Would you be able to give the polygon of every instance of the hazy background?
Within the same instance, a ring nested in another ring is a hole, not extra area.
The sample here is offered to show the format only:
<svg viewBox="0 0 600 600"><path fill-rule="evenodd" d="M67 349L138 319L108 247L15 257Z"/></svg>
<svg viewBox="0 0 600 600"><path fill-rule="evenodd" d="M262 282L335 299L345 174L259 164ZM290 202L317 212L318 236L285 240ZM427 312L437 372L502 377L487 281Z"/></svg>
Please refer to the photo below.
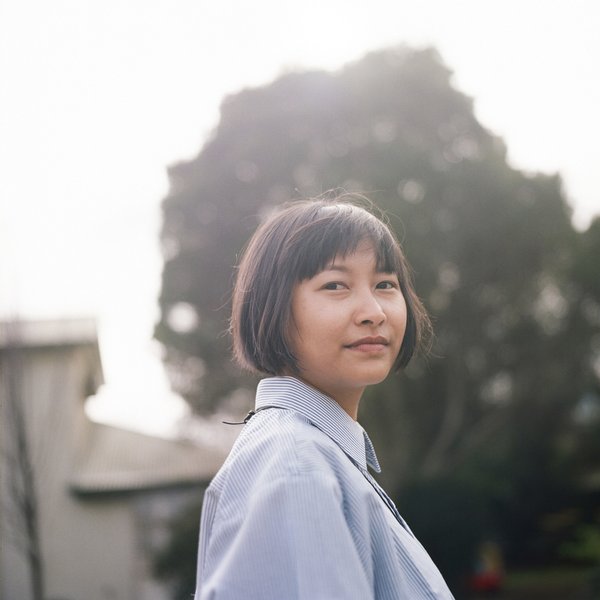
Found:
<svg viewBox="0 0 600 600"><path fill-rule="evenodd" d="M583 229L600 209L598 156L600 89L600 10L595 0L565 1L416 2L370 1L295 2L258 0L253 2L147 1L0 1L0 318L98 316L106 384L89 409L93 418L151 432L168 433L175 420L187 412L182 402L169 392L160 359L160 348L150 337L158 316L157 297L162 263L159 248L160 204L167 192L166 166L196 155L218 119L218 111L223 95L268 82L284 71L311 68L335 69L377 48L404 43L415 46L434 45L454 73L454 86L474 98L477 118L507 142L511 165L528 171L561 172L577 226Z"/></svg>

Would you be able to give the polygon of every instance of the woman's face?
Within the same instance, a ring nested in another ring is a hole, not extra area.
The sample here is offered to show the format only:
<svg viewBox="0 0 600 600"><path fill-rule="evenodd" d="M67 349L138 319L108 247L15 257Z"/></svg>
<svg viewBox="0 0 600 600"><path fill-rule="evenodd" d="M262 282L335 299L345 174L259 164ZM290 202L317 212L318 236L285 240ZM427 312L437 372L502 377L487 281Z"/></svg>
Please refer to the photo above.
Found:
<svg viewBox="0 0 600 600"><path fill-rule="evenodd" d="M295 286L292 297L292 321L290 329L291 344L299 365L301 379L333 398L355 419L362 392L367 385L378 383L386 377L393 366L400 349L405 332L407 315L406 305L396 273L378 272L375 252L370 242L362 242L354 253L336 258L313 278L302 281Z"/></svg>

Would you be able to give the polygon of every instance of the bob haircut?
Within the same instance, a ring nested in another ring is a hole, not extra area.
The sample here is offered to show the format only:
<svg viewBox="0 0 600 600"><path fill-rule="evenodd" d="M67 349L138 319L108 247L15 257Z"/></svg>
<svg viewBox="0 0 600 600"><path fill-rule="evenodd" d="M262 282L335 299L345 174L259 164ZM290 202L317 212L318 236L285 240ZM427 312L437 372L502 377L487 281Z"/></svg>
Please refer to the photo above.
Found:
<svg viewBox="0 0 600 600"><path fill-rule="evenodd" d="M233 293L231 327L234 355L240 365L250 371L272 375L299 374L299 365L292 351L288 333L291 320L292 293L296 284L314 276L337 256L344 256L355 251L361 242L369 241L375 250L378 271L397 274L407 309L407 322L405 335L396 362L396 370L405 367L431 329L429 318L413 287L411 273L399 243L386 225L366 209L343 200L300 200L287 205L261 225L250 240L241 260Z"/></svg>

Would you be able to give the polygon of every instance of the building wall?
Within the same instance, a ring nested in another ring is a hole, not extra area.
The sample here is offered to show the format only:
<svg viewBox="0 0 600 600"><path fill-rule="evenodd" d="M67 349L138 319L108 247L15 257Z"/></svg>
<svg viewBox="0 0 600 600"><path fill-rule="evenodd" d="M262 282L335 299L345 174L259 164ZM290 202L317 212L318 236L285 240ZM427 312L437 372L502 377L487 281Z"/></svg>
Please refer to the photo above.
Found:
<svg viewBox="0 0 600 600"><path fill-rule="evenodd" d="M21 598L24 600L29 600L32 596L29 583L29 574L28 567L24 559L23 554L16 549L12 540L7 539L7 535L3 524L3 529L0 538L0 600L15 600Z"/></svg>
<svg viewBox="0 0 600 600"><path fill-rule="evenodd" d="M91 390L91 384L98 366L93 347L89 345L24 349L17 356L0 353L4 376L7 372L7 360L11 361L11 378L21 371L20 386L24 403L29 443L37 491L41 541L44 563L46 598L58 600L138 600L134 583L135 519L130 500L126 497L83 501L70 493L69 481L77 451L88 432L89 423L84 412L84 400ZM14 466L6 449L13 435L10 424L3 417L1 429L3 447L0 496L3 502L0 518L2 546L0 557L1 600L29 600L31 593L27 563L10 538L11 529L17 534L24 528L16 520L15 509L5 508L12 495L7 481ZM6 416L6 386L2 386L2 416Z"/></svg>
<svg viewBox="0 0 600 600"><path fill-rule="evenodd" d="M71 600L139 600L135 587L135 535L133 513L130 502L125 498L80 499L73 496L47 529L45 538L48 542L45 549L47 572L47 594L50 599Z"/></svg>
<svg viewBox="0 0 600 600"><path fill-rule="evenodd" d="M40 351L32 359L32 369L36 377L29 380L31 398L36 398L36 406L32 412L33 431L37 430L34 444L39 450L36 454L36 471L39 475L40 516L43 524L42 539L48 597L67 600L87 599L94 600L137 600L132 587L134 545L134 522L128 498L119 498L84 502L70 492L70 478L79 449L84 447L83 440L90 432L90 423L84 413L84 402L87 394L91 375L90 356L85 347L72 349Z"/></svg>
<svg viewBox="0 0 600 600"><path fill-rule="evenodd" d="M142 489L127 493L111 493L107 490L73 492L70 479L87 457L81 453L97 449L93 432L99 430L85 415L84 402L95 391L101 376L98 348L95 343L26 347L17 352L9 351L0 338L0 600L33 600L29 566L11 534L22 534L25 528L11 504L14 499L11 487L11 476L18 472L10 456L15 440L15 423L10 419L9 400L16 400L24 409L25 424L35 480L45 585L44 600L167 600L171 597L169 585L153 579L152 556L167 541L170 521L178 510L203 493L203 485L194 483L152 490ZM111 474L109 458L107 473Z"/></svg>

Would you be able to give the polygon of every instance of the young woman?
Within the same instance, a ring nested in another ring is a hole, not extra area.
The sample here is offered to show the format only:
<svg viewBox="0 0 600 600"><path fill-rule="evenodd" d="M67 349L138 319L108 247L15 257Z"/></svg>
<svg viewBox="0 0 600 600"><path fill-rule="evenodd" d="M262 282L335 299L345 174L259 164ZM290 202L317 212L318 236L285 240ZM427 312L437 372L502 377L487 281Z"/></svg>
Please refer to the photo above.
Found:
<svg viewBox="0 0 600 600"><path fill-rule="evenodd" d="M241 261L234 292L231 324L236 358L243 367L267 375L258 385L255 410L250 412L229 457L206 491L201 520L196 600L245 599L251 600L446 599L453 598L435 565L368 469L381 471L369 437L356 420L360 400L366 386L380 383L392 369L406 366L430 323L413 289L408 268L400 246L386 226L363 208L340 201L295 202L268 220L256 231Z"/></svg>

